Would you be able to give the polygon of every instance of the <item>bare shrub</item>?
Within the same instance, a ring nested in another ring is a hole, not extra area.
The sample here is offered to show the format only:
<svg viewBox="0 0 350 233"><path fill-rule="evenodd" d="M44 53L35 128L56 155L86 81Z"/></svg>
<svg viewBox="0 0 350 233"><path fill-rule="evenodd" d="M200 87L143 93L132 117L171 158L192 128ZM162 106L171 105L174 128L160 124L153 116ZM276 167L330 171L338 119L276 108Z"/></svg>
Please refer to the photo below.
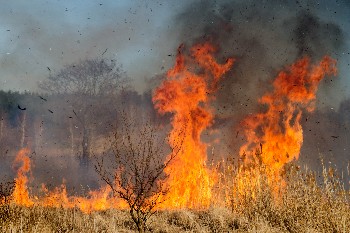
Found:
<svg viewBox="0 0 350 233"><path fill-rule="evenodd" d="M135 119L131 119L124 111L121 115L123 124L115 131L112 148L113 150L113 159L106 163L103 158L97 159L97 163L95 167L102 180L106 182L113 191L115 196L124 200L127 204L130 210L130 216L136 225L139 232L144 232L147 227L146 224L147 220L155 213L157 205L164 201L164 197L168 190L168 188L164 182L166 178L164 170L178 154L182 146L184 137L183 130L171 145L176 145L171 148L167 147L169 138L162 135L159 127L155 126L153 122L140 123ZM168 157L164 158L168 153Z"/></svg>

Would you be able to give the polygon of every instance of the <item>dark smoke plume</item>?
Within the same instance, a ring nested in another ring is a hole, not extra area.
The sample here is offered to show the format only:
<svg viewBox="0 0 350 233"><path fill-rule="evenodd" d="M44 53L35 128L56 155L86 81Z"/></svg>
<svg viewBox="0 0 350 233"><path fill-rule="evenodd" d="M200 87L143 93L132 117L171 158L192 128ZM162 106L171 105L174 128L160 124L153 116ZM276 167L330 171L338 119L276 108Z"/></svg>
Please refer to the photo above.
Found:
<svg viewBox="0 0 350 233"><path fill-rule="evenodd" d="M271 83L279 71L299 58L307 55L315 62L325 55L329 55L336 59L340 59L340 53L346 45L346 35L341 25L341 19L346 16L340 14L342 7L350 7L345 1L334 4L324 1L240 1L193 1L175 20L174 27L178 28L179 41L189 45L204 40L208 40L214 43L221 49L216 56L223 61L230 56L235 57L237 60L231 72L222 83L217 95L216 108L217 117L213 128L220 129L221 135L216 135L227 148L220 146L218 153L233 154L237 156L239 145L243 143L239 132L234 129L246 115L262 110L263 106L259 106L257 101L261 96L272 88ZM306 159L309 164L313 164L314 159L318 157L321 152L329 155L327 146L314 147L314 145L322 144L322 138L327 138L329 144L335 145L337 139L329 136L327 130L344 122L340 117L345 110L340 110L335 115L317 112L311 115L312 120L322 116L328 123L324 125L324 131L319 129L323 126L311 125L306 126L316 130L316 136L306 132L303 153L309 152L311 159ZM337 151L337 155L332 157L338 162L349 159L343 151ZM323 96L323 90L332 84L324 82L319 91L319 97L326 100L327 96ZM344 129L332 134L341 134L343 139L348 130ZM347 149L349 141L339 140ZM341 106L349 104L346 100ZM334 103L335 107L341 103ZM334 19L336 12L338 17Z"/></svg>
<svg viewBox="0 0 350 233"><path fill-rule="evenodd" d="M315 60L327 54L336 57L338 52L344 45L344 34L340 26L331 21L320 18L322 6L315 4L302 4L298 2L292 3L285 1L194 1L183 13L178 15L174 27L179 27L179 40L190 44L202 40L210 40L218 45L221 49L219 57L233 56L238 59L232 72L223 84L219 97L220 102L227 103L235 103L235 112L245 112L239 105L249 105L248 109L251 110L257 98L269 88L269 81L274 78L277 72L286 65L305 55L311 56Z"/></svg>

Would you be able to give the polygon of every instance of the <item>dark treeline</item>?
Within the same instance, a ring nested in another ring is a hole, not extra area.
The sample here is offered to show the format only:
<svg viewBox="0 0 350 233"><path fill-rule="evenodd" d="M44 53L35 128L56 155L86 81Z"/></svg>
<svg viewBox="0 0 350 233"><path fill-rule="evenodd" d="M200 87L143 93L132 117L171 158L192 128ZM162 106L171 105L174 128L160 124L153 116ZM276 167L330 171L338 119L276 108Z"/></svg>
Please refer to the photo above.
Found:
<svg viewBox="0 0 350 233"><path fill-rule="evenodd" d="M79 97L75 94L55 94L23 93L8 91L0 91L0 157L2 161L0 165L0 176L2 180L11 180L15 175L15 168L11 165L18 150L27 146L32 152L31 159L33 163L32 175L35 179L35 184L47 183L49 187L58 185L66 178L67 186L72 188L87 185L91 188L97 185L98 179L93 169L93 157L107 152L111 149L110 143L117 126L122 124L120 115L125 113L134 120L141 122L147 120L162 122L166 122L155 113L151 100L151 92L140 94L130 88L108 98L101 96L95 96L84 99L84 106L79 106L72 104ZM83 124L79 118L82 113L87 120ZM90 152L84 157L84 147ZM83 131L88 130L88 134Z"/></svg>
<svg viewBox="0 0 350 233"><path fill-rule="evenodd" d="M82 109L78 106L76 109L70 104L77 96L73 94L58 94L46 95L27 92L23 93L8 91L7 92L0 90L0 115L1 119L0 130L1 156L5 155L6 151L17 150L23 147L29 147L36 151L43 150L52 147L63 147L69 149L77 155L81 153L79 144L81 140L82 130L81 124L77 116ZM91 131L91 136L97 139L107 135L115 130L118 120L118 112L122 111L131 111L131 107L136 111L145 113L150 117L157 116L151 111L151 98L149 93L141 95L132 90L127 90L122 92L117 96L112 97L108 101L97 96L88 100L84 100L91 109L90 113L92 114L86 117L90 118L89 127ZM139 108L144 108L143 111Z"/></svg>

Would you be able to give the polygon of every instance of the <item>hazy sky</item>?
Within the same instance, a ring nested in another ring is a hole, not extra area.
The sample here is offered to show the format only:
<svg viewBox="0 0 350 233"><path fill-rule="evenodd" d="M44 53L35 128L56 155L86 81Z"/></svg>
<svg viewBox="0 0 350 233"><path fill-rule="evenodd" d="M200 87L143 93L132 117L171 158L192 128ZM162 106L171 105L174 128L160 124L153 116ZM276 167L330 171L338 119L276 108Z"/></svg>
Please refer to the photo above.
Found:
<svg viewBox="0 0 350 233"><path fill-rule="evenodd" d="M218 21L226 20L233 24L233 28L246 36L241 41L254 37L258 41L267 57L260 58L273 60L271 67L275 68L281 65L279 60L284 59L288 62L295 60L299 45L294 46L295 50L285 49L291 55L274 55L284 47L288 47L291 43L282 28L291 28L299 33L298 43L304 44L304 40L311 41L311 47L315 50L326 48L334 49L331 53L339 60L340 74L336 86L339 96L347 96L350 91L350 57L349 53L350 37L350 5L347 0L333 1L279 1L275 0L267 1L226 1L175 0L161 1L139 0L39 0L0 0L0 88L7 90L37 90L37 82L46 78L50 72L57 72L65 65L82 59L100 57L116 59L122 64L127 74L135 80L137 89L141 90L147 82L146 79L163 72L172 65L177 46L189 37L200 37L202 32L211 27L210 32L217 30L219 35L222 28L216 26ZM305 12L306 20L315 20L321 30L314 32L313 26L305 25L304 21L298 24L299 12ZM232 56L241 56L242 51L233 49L234 45L230 42ZM332 30L339 33L339 38L328 31L328 26L332 26ZM340 48L333 44L337 42L341 39ZM279 24L274 20L279 16ZM308 34L307 38L302 37L304 33ZM264 37L268 31L270 35ZM266 17L262 21L260 17ZM297 25L302 25L305 29Z"/></svg>
<svg viewBox="0 0 350 233"><path fill-rule="evenodd" d="M36 90L37 81L45 79L49 74L48 66L52 72L59 71L64 65L87 58L102 57L116 59L120 61L129 76L141 80L162 71L163 63L169 63L173 58L166 55L173 53L177 46L174 39L168 42L167 38L172 34L170 26L172 19L184 5L185 1L141 1L127 0L97 1L77 0L73 1L41 0L30 1L26 0L18 0L12 1L2 0L0 11L0 76L1 89L22 90Z"/></svg>

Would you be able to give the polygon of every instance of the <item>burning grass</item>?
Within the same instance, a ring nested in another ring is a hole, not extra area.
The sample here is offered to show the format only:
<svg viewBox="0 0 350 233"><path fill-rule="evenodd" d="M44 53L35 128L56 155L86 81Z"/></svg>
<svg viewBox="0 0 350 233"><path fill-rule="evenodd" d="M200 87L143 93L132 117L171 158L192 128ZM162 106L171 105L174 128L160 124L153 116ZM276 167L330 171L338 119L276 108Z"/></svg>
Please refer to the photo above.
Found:
<svg viewBox="0 0 350 233"><path fill-rule="evenodd" d="M264 166L254 169L255 175L254 183L244 182L246 193L242 195L232 191L232 185L236 182L231 177L241 177L250 173L244 173L239 176L240 169L228 169L221 174L222 183L219 191L213 193L219 198L219 192L224 193L230 197L224 206L220 207L214 203L206 210L187 210L159 211L151 217L147 229L152 232L347 232L350 228L350 204L349 200L350 192L344 188L343 183L332 168L323 168L323 172L319 175L306 169L301 169L295 165L289 165L284 173L285 187L279 196L275 196L273 187L267 185L269 181ZM11 204L0 205L0 228L4 232L68 232L72 231L81 232L135 232L136 228L129 215L128 211L113 209L85 213L77 208L47 207L35 205L28 207Z"/></svg>
<svg viewBox="0 0 350 233"><path fill-rule="evenodd" d="M33 196L28 186L30 170L29 150L23 149L19 152L15 160L15 165L21 165L17 170L16 184L10 199L2 199L0 227L5 231L52 232L76 231L81 232L109 232L134 231L138 229L141 233L146 228L153 232L347 232L350 227L350 214L349 191L345 189L342 182L333 170L324 167L321 176L293 164L298 159L303 140L303 132L301 121L303 111L313 111L315 107L316 94L319 83L323 78L336 74L336 61L327 56L317 63L312 64L310 58L301 58L278 74L274 82L272 91L265 94L258 102L265 106L266 111L254 113L243 120L242 125L246 142L240 149L241 164L235 165L225 161L213 166L207 165L207 144L201 140L202 133L210 127L214 119L214 111L210 103L214 99L218 83L234 64L234 58L228 58L224 64L218 63L214 57L217 48L209 43L194 45L189 51L180 45L175 67L167 72L167 77L154 93L153 100L157 111L162 114L172 113L170 139L169 144L173 147L172 141L176 142L180 131L184 130L184 138L177 156L172 157L169 166L160 164L157 176L144 172L150 169L153 157L143 157L132 164L136 171L114 186L114 179L106 182L109 186L90 192L88 197L68 196L64 185L50 192L43 185L42 192L46 195L39 197ZM149 205L157 211L144 218L137 211L132 221L121 198L128 200L136 193L137 201L128 206L132 209L136 204L145 209ZM132 143L125 144L133 155L145 154L151 148L146 145L154 145L153 137L146 137L146 140L141 140L137 151ZM149 190L153 193L156 181L170 189L163 196L157 191L149 196L141 179L151 180ZM163 181L157 179L163 171L168 177ZM123 192L117 192L120 184L128 188ZM154 202L154 197L162 196L160 203ZM128 155L125 159L128 163L133 157ZM141 169L143 161L147 161L147 166ZM142 219L141 228L137 224Z"/></svg>

